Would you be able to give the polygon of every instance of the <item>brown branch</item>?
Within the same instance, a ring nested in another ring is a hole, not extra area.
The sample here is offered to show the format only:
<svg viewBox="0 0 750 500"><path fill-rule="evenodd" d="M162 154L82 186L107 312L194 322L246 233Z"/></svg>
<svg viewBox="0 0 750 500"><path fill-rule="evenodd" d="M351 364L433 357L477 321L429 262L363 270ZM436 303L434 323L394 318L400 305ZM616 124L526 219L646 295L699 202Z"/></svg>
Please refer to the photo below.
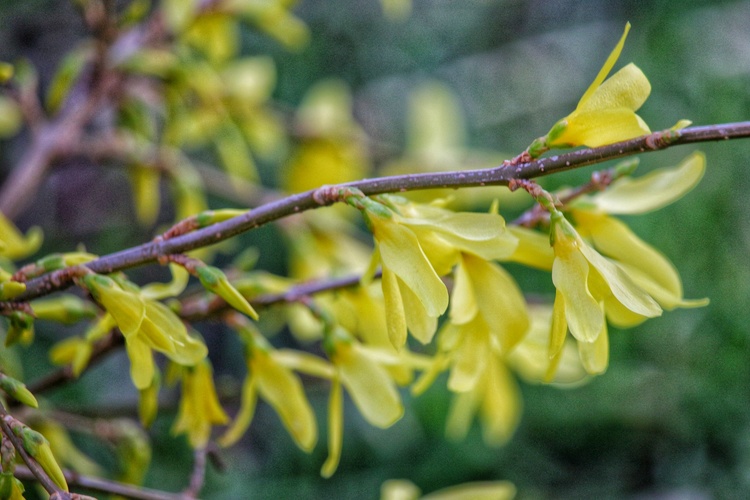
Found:
<svg viewBox="0 0 750 500"><path fill-rule="evenodd" d="M508 185L511 180L530 179L641 153L665 149L676 145L750 137L750 122L740 122L657 132L638 138L597 148L588 148L514 165L509 161L497 167L475 170L403 175L365 180L344 184L334 187L328 186L294 195L268 203L234 218L174 238L157 240L101 257L87 264L87 268L96 273L110 273L152 262L171 254L182 253L219 242L277 220L294 214L332 204L336 201L335 197L325 195L336 189L359 189L366 195L436 188L453 188L498 185ZM64 277L64 269L29 281L26 292L18 297L16 301L26 301L69 286L72 280Z"/></svg>
<svg viewBox="0 0 750 500"><path fill-rule="evenodd" d="M51 496L57 495L55 498L71 500L71 495L67 492L61 489L49 476L46 472L26 450L20 437L15 434L8 419L14 420L12 416L8 414L4 405L0 404L0 427L3 433L11 442L19 455L28 468L32 475Z"/></svg>

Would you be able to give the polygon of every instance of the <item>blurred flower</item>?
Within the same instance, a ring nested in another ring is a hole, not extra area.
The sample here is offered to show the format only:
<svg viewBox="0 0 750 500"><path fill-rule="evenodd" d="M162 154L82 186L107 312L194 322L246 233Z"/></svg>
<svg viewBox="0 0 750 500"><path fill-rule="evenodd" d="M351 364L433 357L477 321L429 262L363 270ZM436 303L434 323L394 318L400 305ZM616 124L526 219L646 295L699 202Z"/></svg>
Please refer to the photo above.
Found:
<svg viewBox="0 0 750 500"><path fill-rule="evenodd" d="M241 407L234 421L220 441L221 446L229 446L237 441L248 428L253 418L258 394L273 407L298 447L309 453L317 442L317 425L313 411L306 397L299 377L276 360L276 352L256 329L246 328L247 335L246 358L248 366L248 373L243 386Z"/></svg>
<svg viewBox="0 0 750 500"><path fill-rule="evenodd" d="M343 404L341 390L342 386L346 388L359 411L368 423L377 427L388 428L402 417L404 409L394 382L384 367L377 360L377 356L358 342L347 332L338 326L324 339L324 346L335 369L335 376L333 380L329 405L328 425L329 441L329 456L320 473L325 477L330 477L337 468L341 452L343 427Z"/></svg>
<svg viewBox="0 0 750 500"><path fill-rule="evenodd" d="M591 148L629 139L650 133L650 129L642 119L635 113L649 96L651 89L649 81L638 67L630 63L605 81L621 52L630 27L628 22L621 38L595 79L586 91L573 112L555 124L547 135L530 146L529 153L535 156L547 149L555 147L561 148L585 145Z"/></svg>
<svg viewBox="0 0 750 500"><path fill-rule="evenodd" d="M191 367L184 367L181 372L182 388L182 393L177 417L172 430L174 434L187 433L191 446L196 449L204 448L208 442L212 426L217 424L221 425L226 424L229 420L218 400L213 380L211 364L207 359Z"/></svg>
<svg viewBox="0 0 750 500"><path fill-rule="evenodd" d="M43 237L41 229L37 227L32 227L24 237L13 223L0 212L0 256L4 257L10 260L14 260L26 257L37 251L41 245Z"/></svg>
<svg viewBox="0 0 750 500"><path fill-rule="evenodd" d="M381 486L381 493L380 500L502 500L512 500L515 496L517 490L511 482L503 481L470 482L447 487L422 496L419 488L409 480L386 480Z"/></svg>

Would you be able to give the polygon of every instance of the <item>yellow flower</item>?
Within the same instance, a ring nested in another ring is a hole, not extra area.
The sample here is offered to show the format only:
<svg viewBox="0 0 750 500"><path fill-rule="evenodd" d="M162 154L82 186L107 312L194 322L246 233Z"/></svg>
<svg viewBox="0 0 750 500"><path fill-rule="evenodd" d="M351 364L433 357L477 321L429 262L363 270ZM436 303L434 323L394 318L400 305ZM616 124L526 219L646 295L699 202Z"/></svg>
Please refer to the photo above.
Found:
<svg viewBox="0 0 750 500"><path fill-rule="evenodd" d="M209 440L212 425L219 424L226 424L229 420L219 403L212 377L212 369L209 361L205 360L192 367L184 368L182 372L182 396L180 402L178 415L172 430L175 434L184 433L188 434L190 444L194 449L204 448Z"/></svg>
<svg viewBox="0 0 750 500"><path fill-rule="evenodd" d="M37 227L32 227L24 237L13 223L0 212L0 256L13 260L23 258L36 252L41 245L43 237L41 229Z"/></svg>
<svg viewBox="0 0 750 500"><path fill-rule="evenodd" d="M191 366L199 362L207 356L207 348L202 342L189 335L184 324L176 314L163 304L150 298L150 290L146 287L142 293L130 290L130 285L124 283L125 289L110 278L100 275L91 274L84 277L82 281L115 322L125 337L128 356L131 362L131 377L136 388L145 389L151 384L155 371L152 349L163 353L178 364Z"/></svg>
<svg viewBox="0 0 750 500"><path fill-rule="evenodd" d="M243 387L241 408L232 425L220 441L221 446L228 446L236 442L247 429L252 421L258 394L271 405L280 417L285 427L299 448L309 453L317 442L317 425L313 411L306 397L300 378L276 359L277 353L258 332L252 331L252 344L247 347L248 376L245 380Z"/></svg>
<svg viewBox="0 0 750 500"><path fill-rule="evenodd" d="M375 262L380 261L382 268L382 287L386 306L389 337L395 347L400 348L405 343L407 328L420 342L429 343L437 327L437 318L446 310L448 303L448 291L439 276L448 273L458 261L462 252L470 253L486 259L506 257L513 253L517 240L505 230L504 220L498 214L458 213L436 207L411 203L399 197L381 197L391 208L372 200L363 203L367 221L376 242Z"/></svg>
<svg viewBox="0 0 750 500"><path fill-rule="evenodd" d="M462 439L467 434L474 416L478 413L482 425L483 437L486 443L492 445L500 445L506 442L512 435L520 419L522 404L519 388L514 378L496 354L489 354L486 366L481 372L473 388L465 392L457 393L453 398L447 419L446 428L446 433L449 438L455 440Z"/></svg>
<svg viewBox="0 0 750 500"><path fill-rule="evenodd" d="M628 22L621 38L595 79L583 95L574 111L554 125L547 135L530 146L529 151L534 157L547 149L555 147L561 148L585 145L591 148L629 139L650 133L649 126L635 113L650 95L651 87L649 81L638 67L631 63L621 69L610 78L605 80L620 55L630 27Z"/></svg>
<svg viewBox="0 0 750 500"><path fill-rule="evenodd" d="M561 312L573 336L580 342L594 343L606 329L604 304L618 305L634 313L644 317L653 317L661 315L662 310L653 298L633 281L625 271L601 255L588 245L559 211L555 210L551 215L551 239L555 257L552 269L552 278L557 291L555 299L555 311ZM554 342L553 352L562 346L562 342Z"/></svg>
<svg viewBox="0 0 750 500"><path fill-rule="evenodd" d="M553 336L551 334L553 309L551 305L538 305L528 305L531 325L527 334L524 338L508 355L505 360L509 367L526 381L538 383L542 382L568 385L580 383L587 378L587 371L582 367L576 341L564 335L568 332L563 332L564 344L555 356L550 357L550 344Z"/></svg>
<svg viewBox="0 0 750 500"><path fill-rule="evenodd" d="M497 341L501 353L507 353L523 338L529 328L529 320L524 299L522 293L510 275L498 265L471 254L462 253L460 262L456 269L450 316L453 323L458 324L467 323L477 316L481 317L493 338Z"/></svg>
<svg viewBox="0 0 750 500"><path fill-rule="evenodd" d="M341 452L343 425L343 415L342 386L346 388L359 411L368 423L377 427L388 428L402 417L404 409L394 382L384 367L376 361L377 355L351 337L348 332L339 327L328 335L324 345L335 368L335 375L333 380L329 408L328 430L329 434L329 455L320 473L325 477L330 477L337 468Z"/></svg>
<svg viewBox="0 0 750 500"><path fill-rule="evenodd" d="M639 238L625 224L607 214L633 214L649 212L679 199L694 187L701 178L705 169L705 157L700 153L693 153L676 167L660 169L638 179L624 178L615 182L608 190L591 197L578 200L571 211L579 233L591 241L594 247L617 263L637 285L648 293L667 311L679 307L699 307L707 304L709 299L695 300L686 300L683 296L682 282L677 271L668 258ZM618 306L610 300L604 300L608 319L618 326L633 326L646 318Z"/></svg>
<svg viewBox="0 0 750 500"><path fill-rule="evenodd" d="M515 497L516 489L514 485L507 481L492 481L463 483L438 490L423 496L419 488L410 481L401 479L402 480L388 480L381 485L381 493L380 500L502 500L511 500Z"/></svg>

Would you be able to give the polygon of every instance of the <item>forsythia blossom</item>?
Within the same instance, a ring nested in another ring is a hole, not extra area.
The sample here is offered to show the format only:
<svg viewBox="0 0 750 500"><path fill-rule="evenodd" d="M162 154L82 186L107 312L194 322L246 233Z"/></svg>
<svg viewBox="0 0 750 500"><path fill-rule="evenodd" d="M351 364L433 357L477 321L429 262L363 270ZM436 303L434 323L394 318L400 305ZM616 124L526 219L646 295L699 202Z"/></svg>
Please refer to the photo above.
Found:
<svg viewBox="0 0 750 500"><path fill-rule="evenodd" d="M397 196L381 197L385 204L368 199L362 200L363 211L376 243L375 262L380 262L382 269L382 285L386 308L389 337L394 346L399 348L405 343L407 328L420 342L429 343L437 327L437 319L447 308L449 299L447 289L439 277L448 273L457 262L462 251L488 259L500 258L512 254L517 240L505 230L504 220L498 214L458 213L432 206L409 203Z"/></svg>
<svg viewBox="0 0 750 500"><path fill-rule="evenodd" d="M621 38L595 79L583 95L574 111L554 125L547 135L535 141L528 151L533 157L552 147L572 147L584 145L591 147L595 147L629 139L650 133L649 126L635 113L650 95L651 87L649 81L638 67L631 63L624 67L605 81L621 52L630 27L628 22Z"/></svg>

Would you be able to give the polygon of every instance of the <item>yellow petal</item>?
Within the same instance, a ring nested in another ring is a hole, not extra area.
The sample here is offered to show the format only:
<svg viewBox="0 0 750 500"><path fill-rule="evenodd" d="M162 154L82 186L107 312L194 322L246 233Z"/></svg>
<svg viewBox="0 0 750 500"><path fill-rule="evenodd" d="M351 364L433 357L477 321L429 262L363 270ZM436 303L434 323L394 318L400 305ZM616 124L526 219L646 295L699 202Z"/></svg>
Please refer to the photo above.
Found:
<svg viewBox="0 0 750 500"><path fill-rule="evenodd" d="M630 23L628 22L620 39L617 44L608 57L603 66L592 83L583 95L578 104L578 107L583 106L606 78L619 57L630 29Z"/></svg>
<svg viewBox="0 0 750 500"><path fill-rule="evenodd" d="M461 259L454 273L454 284L451 297L450 310L450 318L452 323L459 325L464 324L468 322L478 314L478 306L471 279L463 259Z"/></svg>
<svg viewBox="0 0 750 500"><path fill-rule="evenodd" d="M595 92L591 94L587 101L575 109L579 113L608 109L626 108L635 111L639 109L649 96L651 89L649 81L640 69L631 62L621 69L601 85Z"/></svg>
<svg viewBox="0 0 750 500"><path fill-rule="evenodd" d="M627 108L614 108L580 112L575 112L567 118L567 125L561 133L548 142L548 146L553 147L557 146L561 147L585 145L591 147L597 147L642 136L650 133L650 130L635 112Z"/></svg>
<svg viewBox="0 0 750 500"><path fill-rule="evenodd" d="M479 310L490 330L498 341L504 353L508 352L521 340L528 330L529 322L525 301L522 293L518 286L509 274L499 266L495 264L469 254L464 254L464 260L472 281Z"/></svg>
<svg viewBox="0 0 750 500"><path fill-rule="evenodd" d="M275 410L279 415L287 430L300 448L309 453L317 442L317 426L314 414L306 397L301 383L298 377L290 371L275 362L269 354L256 350L250 361L250 369L257 378L258 391L261 395Z"/></svg>
<svg viewBox="0 0 750 500"><path fill-rule="evenodd" d="M580 249L582 253L588 261L599 273L606 282L615 298L619 301L626 307L635 313L648 317L656 317L662 315L662 310L653 298L635 284L622 269L602 256L597 252L586 245L581 245Z"/></svg>
<svg viewBox="0 0 750 500"><path fill-rule="evenodd" d="M609 356L609 345L607 328L605 323L602 331L595 341L591 343L578 341L578 345L581 362L588 373L595 375L604 373L607 369Z"/></svg>
<svg viewBox="0 0 750 500"><path fill-rule="evenodd" d="M395 348L399 349L405 344L407 336L407 328L406 319L403 302L397 276L386 267L384 267L382 273L381 284L383 291L386 315L388 334L390 341Z"/></svg>
<svg viewBox="0 0 750 500"><path fill-rule="evenodd" d="M245 378L243 385L240 409L231 425L218 441L222 447L228 447L234 444L239 440L249 427L253 418L257 401L257 393L256 380L254 376L250 375Z"/></svg>
<svg viewBox="0 0 750 500"><path fill-rule="evenodd" d="M550 245L549 235L533 230L518 226L508 226L508 231L514 235L518 240L518 245L515 251L508 259L513 262L517 262L527 266L548 271L551 270L554 258L554 253Z"/></svg>
<svg viewBox="0 0 750 500"><path fill-rule="evenodd" d="M421 497L421 500L511 500L515 497L516 489L514 485L507 481L488 481L486 482L472 482L444 488L429 494Z"/></svg>
<svg viewBox="0 0 750 500"><path fill-rule="evenodd" d="M130 338L126 338L126 348L131 367L130 372L132 381L137 389L142 390L148 388L153 379L155 370L153 358L151 350L137 335Z"/></svg>
<svg viewBox="0 0 750 500"><path fill-rule="evenodd" d="M496 359L488 368L484 399L480 407L483 439L487 444L498 446L504 444L513 434L519 422L522 408L522 401L519 388L515 379L504 365Z"/></svg>
<svg viewBox="0 0 750 500"><path fill-rule="evenodd" d="M454 362L450 374L447 386L453 392L466 392L473 389L487 368L491 348L487 325L478 317L470 323L460 327L460 342L457 348L452 354Z"/></svg>
<svg viewBox="0 0 750 500"><path fill-rule="evenodd" d="M597 302L586 287L589 271L589 264L580 252L572 251L566 255L556 258L553 265L552 274L553 283L564 300L565 310L565 316L572 335L577 339L583 341L593 342L600 333L604 320L604 316Z"/></svg>
<svg viewBox="0 0 750 500"><path fill-rule="evenodd" d="M422 303L416 295L400 280L396 278L399 283L403 305L404 314L407 327L415 338L424 344L428 344L432 339L437 327L437 318L430 316Z"/></svg>
<svg viewBox="0 0 750 500"><path fill-rule="evenodd" d="M700 152L693 152L675 167L658 169L648 174L635 179L628 177L624 177L616 181L606 190L592 197L588 200L602 211L611 214L636 214L650 212L672 203L680 198L695 187L702 178L705 171L705 155Z"/></svg>
<svg viewBox="0 0 750 500"><path fill-rule="evenodd" d="M334 379L332 385L328 408L328 456L321 470L321 476L325 478L331 477L336 470L340 460L343 438L343 398L341 382L337 379Z"/></svg>
<svg viewBox="0 0 750 500"><path fill-rule="evenodd" d="M400 419L403 414L403 408L400 397L393 382L384 368L363 354L356 344L347 344L341 343L336 348L333 360L338 369L342 381L360 412L369 423L377 427L387 428Z"/></svg>
<svg viewBox="0 0 750 500"><path fill-rule="evenodd" d="M419 298L430 316L437 317L446 310L449 299L447 289L430 264L421 248L417 239L413 232L395 223L388 221L377 225L376 236L383 265L393 271Z"/></svg>

